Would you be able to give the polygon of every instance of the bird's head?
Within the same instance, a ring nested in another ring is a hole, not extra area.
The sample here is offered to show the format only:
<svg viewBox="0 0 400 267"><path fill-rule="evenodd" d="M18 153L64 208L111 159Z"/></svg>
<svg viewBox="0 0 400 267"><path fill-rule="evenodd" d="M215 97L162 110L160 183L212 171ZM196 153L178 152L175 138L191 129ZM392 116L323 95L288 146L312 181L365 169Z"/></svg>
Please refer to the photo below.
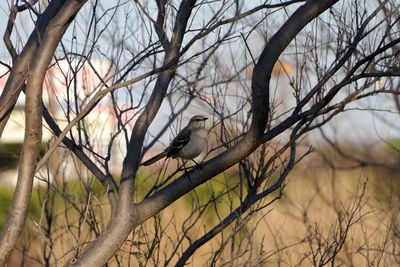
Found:
<svg viewBox="0 0 400 267"><path fill-rule="evenodd" d="M197 115L193 116L190 120L189 124L192 125L192 126L197 128L197 127L201 128L199 127L203 127L205 126L205 122L208 118L204 116L200 115Z"/></svg>

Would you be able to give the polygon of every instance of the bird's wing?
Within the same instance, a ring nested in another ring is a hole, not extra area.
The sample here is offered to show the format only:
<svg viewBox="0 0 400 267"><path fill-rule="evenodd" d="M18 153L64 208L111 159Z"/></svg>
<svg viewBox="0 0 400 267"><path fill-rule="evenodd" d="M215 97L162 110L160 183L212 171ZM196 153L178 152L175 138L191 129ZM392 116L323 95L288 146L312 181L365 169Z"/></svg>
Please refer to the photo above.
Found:
<svg viewBox="0 0 400 267"><path fill-rule="evenodd" d="M166 150L167 154L167 157L171 157L172 156L174 158L178 155L179 151L189 142L191 135L191 129L187 127L181 130L181 131L171 142L169 146Z"/></svg>

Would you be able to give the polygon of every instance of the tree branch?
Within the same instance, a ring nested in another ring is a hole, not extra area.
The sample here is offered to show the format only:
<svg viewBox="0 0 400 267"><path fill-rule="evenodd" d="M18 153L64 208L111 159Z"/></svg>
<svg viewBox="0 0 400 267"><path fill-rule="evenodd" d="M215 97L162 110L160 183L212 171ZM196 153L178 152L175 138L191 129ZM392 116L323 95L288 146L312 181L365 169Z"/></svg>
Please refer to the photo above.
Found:
<svg viewBox="0 0 400 267"><path fill-rule="evenodd" d="M34 56L45 31L48 27L50 20L54 18L58 13L65 1L59 0L55 0L50 2L49 6L39 18L34 29L31 34L23 50L20 55L16 57L13 63L13 67L8 78L0 98L0 138L6 125L12 110L20 94L21 90L25 83L30 64Z"/></svg>
<svg viewBox="0 0 400 267"><path fill-rule="evenodd" d="M147 199L133 206L139 216L134 217L133 227L139 225L152 216L163 209L182 196L199 185L209 180L214 176L232 166L250 154L258 147L260 140L260 136L266 127L268 115L268 101L269 81L273 67L279 56L290 42L299 32L303 28L313 19L337 2L337 0L323 1L314 0L308 2L296 10L293 14L274 36L270 40L265 47L254 71L252 89L252 108L253 116L250 130L246 133L241 141L226 151L204 163L201 168L195 168L188 172Z"/></svg>
<svg viewBox="0 0 400 267"><path fill-rule="evenodd" d="M65 31L76 14L86 1L69 1L63 5L60 11L49 24L38 49L33 59L35 63L29 71L27 88L25 112L26 116L25 129L25 136L20 158L17 184L7 222L0 236L0 267L5 264L16 244L19 235L22 231L27 213L30 201L34 176L41 143L42 133L42 111L41 107L42 87L43 80L49 64L56 48Z"/></svg>
<svg viewBox="0 0 400 267"><path fill-rule="evenodd" d="M176 64L179 60L178 56L189 17L196 2L195 0L183 0L177 13L177 17L172 38L171 45L165 52L165 56L163 62L163 66L173 61L173 65L168 69L160 73L145 109L136 122L132 132L123 164L117 209L101 239L97 239L85 252L78 260L71 265L74 266L103 266L106 261L111 258L117 249L121 246L132 229L131 221L133 217L138 216L132 208L133 191L135 178L141 158L141 154L144 138L148 128L153 120L159 109L167 91L169 85L175 73Z"/></svg>

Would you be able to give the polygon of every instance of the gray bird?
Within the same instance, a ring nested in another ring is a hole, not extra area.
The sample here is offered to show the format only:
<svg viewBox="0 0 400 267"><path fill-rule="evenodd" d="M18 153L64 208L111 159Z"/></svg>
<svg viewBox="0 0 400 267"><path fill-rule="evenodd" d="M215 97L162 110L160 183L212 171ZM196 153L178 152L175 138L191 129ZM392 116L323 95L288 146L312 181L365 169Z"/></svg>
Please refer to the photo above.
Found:
<svg viewBox="0 0 400 267"><path fill-rule="evenodd" d="M203 150L207 140L208 133L205 127L205 121L208 118L201 115L194 115L190 120L187 126L180 131L177 136L173 139L168 147L162 152L144 162L141 163L141 165L148 166L165 157L169 158L170 157L175 158L179 157L185 160L192 160L201 154Z"/></svg>

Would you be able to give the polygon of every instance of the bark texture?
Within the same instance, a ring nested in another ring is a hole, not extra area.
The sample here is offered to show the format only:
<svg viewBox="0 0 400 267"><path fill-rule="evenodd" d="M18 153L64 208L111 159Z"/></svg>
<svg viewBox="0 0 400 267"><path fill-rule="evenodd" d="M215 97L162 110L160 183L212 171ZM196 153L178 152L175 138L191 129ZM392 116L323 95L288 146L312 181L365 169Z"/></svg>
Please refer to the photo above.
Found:
<svg viewBox="0 0 400 267"><path fill-rule="evenodd" d="M160 73L152 94L146 108L136 123L132 133L121 177L120 193L117 210L102 237L94 241L82 255L71 266L103 266L114 254L123 243L131 231L136 227L168 206L176 200L197 186L207 181L216 175L237 163L250 154L260 145L268 122L269 104L269 84L273 67L281 54L288 45L307 24L338 1L334 0L321 1L317 0L312 0L299 7L288 20L270 40L265 47L254 70L252 84L252 123L250 128L239 143L207 162L200 168L195 168L162 189L149 198L137 204L132 204L134 181L138 166L145 133L158 111L169 84L174 74L174 68ZM177 19L171 44L166 51L164 64L175 58L178 54L184 31L195 1L183 1L178 11Z"/></svg>
<svg viewBox="0 0 400 267"><path fill-rule="evenodd" d="M37 50L33 57L34 64L29 69L25 108L26 119L25 126L25 135L19 162L18 179L8 219L0 238L0 266L3 266L6 262L14 248L19 236L23 229L29 205L32 192L32 187L41 144L42 134L42 85L45 74L58 44L69 25L79 10L86 1L67 1L47 26ZM13 91L18 93L24 82L23 74L26 69L24 69L17 75L22 75L19 79L11 80L17 81L17 85ZM8 102L13 106L12 102Z"/></svg>

